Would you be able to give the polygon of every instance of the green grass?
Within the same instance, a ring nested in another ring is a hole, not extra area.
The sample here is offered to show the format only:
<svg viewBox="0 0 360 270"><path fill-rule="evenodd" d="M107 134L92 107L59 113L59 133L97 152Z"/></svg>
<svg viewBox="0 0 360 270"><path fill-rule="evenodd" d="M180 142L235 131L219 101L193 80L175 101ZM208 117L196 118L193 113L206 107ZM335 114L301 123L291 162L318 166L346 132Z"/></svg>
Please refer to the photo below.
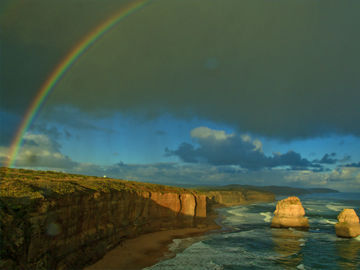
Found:
<svg viewBox="0 0 360 270"><path fill-rule="evenodd" d="M180 194L186 192L197 192L193 190L177 187L123 180L119 179L105 178L93 176L88 176L49 171L40 171L20 169L13 169L2 167L0 170L0 198L23 198L36 199L56 197L68 194L87 192L100 192L107 193L113 191L120 191L124 190L136 192L157 192L164 193L171 192Z"/></svg>

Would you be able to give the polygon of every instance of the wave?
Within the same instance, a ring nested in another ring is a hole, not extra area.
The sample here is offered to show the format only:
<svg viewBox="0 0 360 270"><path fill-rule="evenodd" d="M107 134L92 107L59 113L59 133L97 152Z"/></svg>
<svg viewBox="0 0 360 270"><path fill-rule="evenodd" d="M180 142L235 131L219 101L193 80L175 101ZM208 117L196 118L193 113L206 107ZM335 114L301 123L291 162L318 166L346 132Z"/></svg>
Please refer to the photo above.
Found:
<svg viewBox="0 0 360 270"><path fill-rule="evenodd" d="M272 217L272 213L270 212L261 212L260 215L264 216L264 221L266 222L270 222Z"/></svg>
<svg viewBox="0 0 360 270"><path fill-rule="evenodd" d="M326 207L331 210L336 212L340 212L341 211L345 208L347 207L343 205L333 204L327 204Z"/></svg>
<svg viewBox="0 0 360 270"><path fill-rule="evenodd" d="M232 215L240 217L244 217L244 213L238 211L240 210L237 209L231 209L233 210L228 210L227 213Z"/></svg>
<svg viewBox="0 0 360 270"><path fill-rule="evenodd" d="M168 247L169 251L174 252L180 247L182 240L183 239L173 239L171 244Z"/></svg>
<svg viewBox="0 0 360 270"><path fill-rule="evenodd" d="M320 223L326 224L330 224L333 225L337 223L337 221L333 220L326 219L322 219L321 218Z"/></svg>

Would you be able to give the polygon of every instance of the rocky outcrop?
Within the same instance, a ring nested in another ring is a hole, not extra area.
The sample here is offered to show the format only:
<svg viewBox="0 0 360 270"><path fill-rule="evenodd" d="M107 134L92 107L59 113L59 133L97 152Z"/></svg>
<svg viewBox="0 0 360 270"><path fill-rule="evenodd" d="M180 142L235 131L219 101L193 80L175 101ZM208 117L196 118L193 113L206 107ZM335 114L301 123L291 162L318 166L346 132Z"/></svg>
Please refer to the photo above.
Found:
<svg viewBox="0 0 360 270"><path fill-rule="evenodd" d="M360 235L360 226L359 219L354 209L344 209L338 216L338 222L339 223L335 224L336 235L340 237L351 238L356 237Z"/></svg>
<svg viewBox="0 0 360 270"><path fill-rule="evenodd" d="M303 207L299 198L297 197L289 197L282 200L277 203L275 213L274 211L274 216L272 220L271 227L276 228L286 228L290 227L299 228L309 228L308 218L304 217L305 211Z"/></svg>

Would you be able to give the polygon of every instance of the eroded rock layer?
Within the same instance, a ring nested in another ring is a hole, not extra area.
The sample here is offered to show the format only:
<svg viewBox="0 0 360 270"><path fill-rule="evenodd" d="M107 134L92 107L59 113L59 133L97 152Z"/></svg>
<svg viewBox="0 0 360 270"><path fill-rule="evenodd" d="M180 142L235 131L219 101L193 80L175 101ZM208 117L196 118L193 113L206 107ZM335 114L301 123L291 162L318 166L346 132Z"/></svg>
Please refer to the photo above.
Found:
<svg viewBox="0 0 360 270"><path fill-rule="evenodd" d="M308 220L305 216L305 211L303 207L299 198L297 197L289 197L282 200L277 203L275 213L274 211L274 216L272 220L271 227L278 228L287 228L291 227L298 228L308 228L309 226Z"/></svg>
<svg viewBox="0 0 360 270"><path fill-rule="evenodd" d="M338 222L339 223L335 224L336 235L340 237L351 238L352 238L356 237L360 235L360 226L359 219L354 209L344 209L338 216Z"/></svg>

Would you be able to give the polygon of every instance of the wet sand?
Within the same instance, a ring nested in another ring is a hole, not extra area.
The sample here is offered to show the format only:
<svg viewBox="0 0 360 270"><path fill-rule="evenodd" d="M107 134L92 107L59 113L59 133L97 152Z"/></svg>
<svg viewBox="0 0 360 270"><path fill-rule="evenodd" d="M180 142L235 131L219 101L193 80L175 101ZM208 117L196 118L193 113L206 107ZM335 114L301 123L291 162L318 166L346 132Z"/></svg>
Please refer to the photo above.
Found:
<svg viewBox="0 0 360 270"><path fill-rule="evenodd" d="M204 228L189 228L168 230L144 234L132 239L128 239L124 241L119 245L110 251L101 259L92 265L88 266L83 270L138 270L155 264L159 261L164 258L165 254L169 256L169 246L172 242L173 239L178 239L190 237L199 236L205 233L218 230L221 227L214 223Z"/></svg>

